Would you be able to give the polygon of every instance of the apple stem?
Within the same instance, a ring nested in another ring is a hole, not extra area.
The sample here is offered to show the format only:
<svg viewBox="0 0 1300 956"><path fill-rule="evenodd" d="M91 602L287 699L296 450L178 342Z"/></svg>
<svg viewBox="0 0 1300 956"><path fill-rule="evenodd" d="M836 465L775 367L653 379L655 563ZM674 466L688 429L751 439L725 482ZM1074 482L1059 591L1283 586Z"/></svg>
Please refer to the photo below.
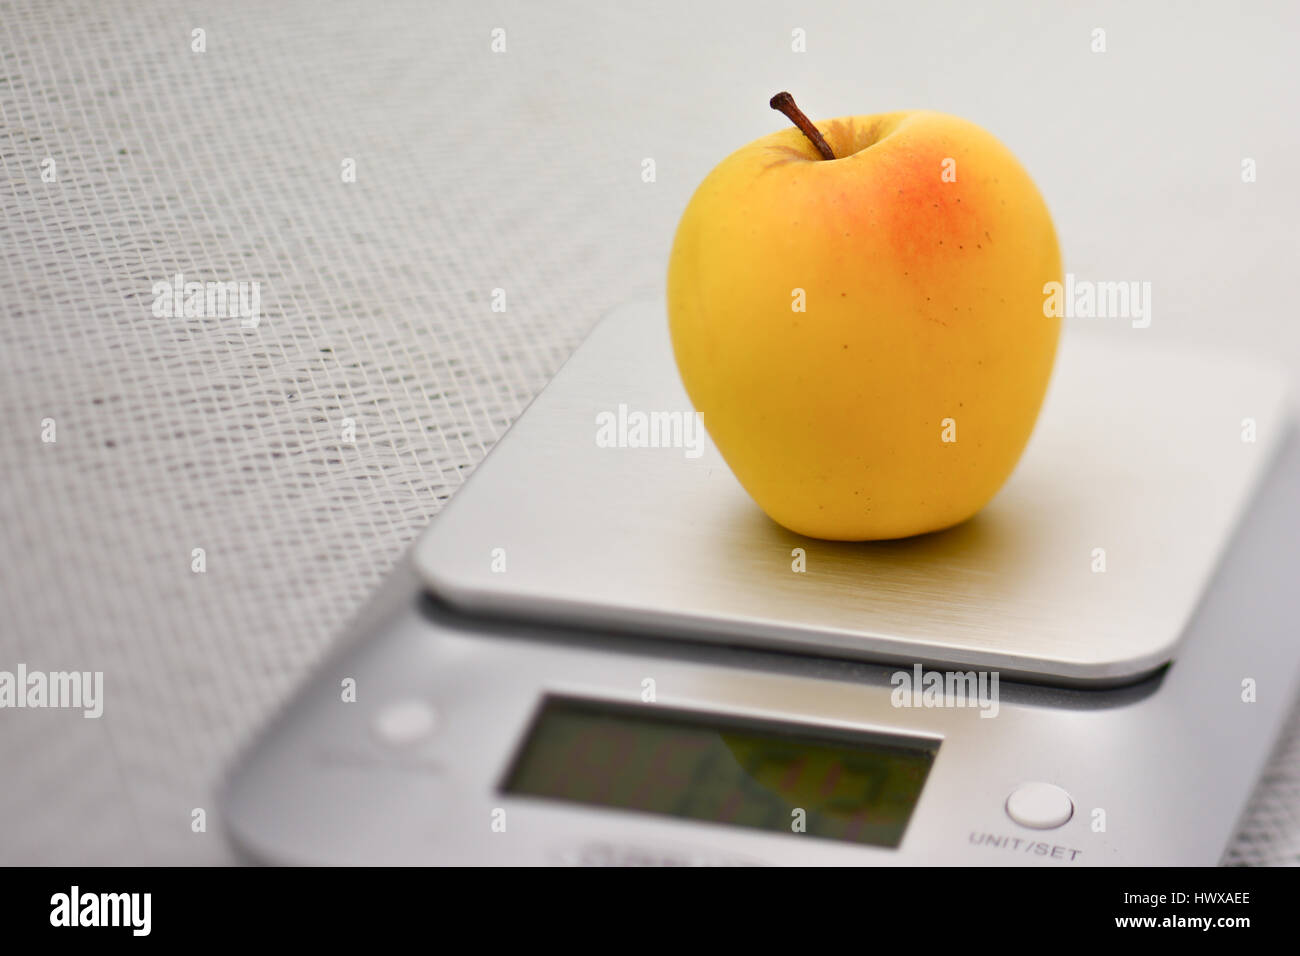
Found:
<svg viewBox="0 0 1300 956"><path fill-rule="evenodd" d="M836 158L827 142L819 131L803 112L799 109L790 93L783 91L772 97L769 103L771 108L784 114L811 142L825 160L832 160Z"/></svg>

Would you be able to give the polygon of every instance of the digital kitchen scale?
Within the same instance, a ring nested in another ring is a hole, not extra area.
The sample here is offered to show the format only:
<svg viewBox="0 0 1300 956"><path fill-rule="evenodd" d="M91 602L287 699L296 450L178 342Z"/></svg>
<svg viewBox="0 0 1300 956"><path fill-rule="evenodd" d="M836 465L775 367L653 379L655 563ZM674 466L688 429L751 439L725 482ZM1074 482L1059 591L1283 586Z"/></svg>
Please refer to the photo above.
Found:
<svg viewBox="0 0 1300 956"><path fill-rule="evenodd" d="M1294 700L1300 675L1300 441L1291 433L1284 378L1270 369L1212 354L1154 349L1135 335L1066 335L1036 433L1010 482L984 511L956 529L902 541L850 544L799 538L769 521L743 491L707 438L690 431L690 405L675 370L662 302L627 305L602 322L442 511L361 616L346 647L313 678L234 771L224 801L229 835L251 857L276 863L437 864L1212 864L1218 861Z"/></svg>

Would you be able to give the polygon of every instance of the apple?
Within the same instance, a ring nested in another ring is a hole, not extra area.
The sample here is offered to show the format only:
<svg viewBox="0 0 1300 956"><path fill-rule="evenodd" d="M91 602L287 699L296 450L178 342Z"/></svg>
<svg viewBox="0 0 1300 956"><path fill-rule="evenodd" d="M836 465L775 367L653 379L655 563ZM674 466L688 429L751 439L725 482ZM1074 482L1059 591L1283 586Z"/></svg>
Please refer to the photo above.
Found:
<svg viewBox="0 0 1300 956"><path fill-rule="evenodd" d="M1052 220L1040 192L1012 153L983 128L949 115L920 110L848 117L812 124L784 93L771 102L798 125L755 140L723 160L698 187L681 218L669 260L667 299L673 351L683 383L711 438L743 487L768 516L792 532L839 541L899 538L951 527L977 513L1008 479L1030 436L1051 375L1061 320L1044 312L1045 283L1062 280L1062 263Z"/></svg>

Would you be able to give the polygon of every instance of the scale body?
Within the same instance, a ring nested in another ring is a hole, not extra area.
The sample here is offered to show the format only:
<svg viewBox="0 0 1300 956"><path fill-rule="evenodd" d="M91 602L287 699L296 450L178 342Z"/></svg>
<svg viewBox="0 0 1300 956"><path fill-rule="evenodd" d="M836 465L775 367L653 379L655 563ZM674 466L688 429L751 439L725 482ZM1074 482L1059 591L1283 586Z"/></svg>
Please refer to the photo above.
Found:
<svg viewBox="0 0 1300 956"><path fill-rule="evenodd" d="M770 523L748 499L711 445L646 447L596 441L602 414L689 411L671 356L662 303L628 305L603 322L431 525L361 615L343 649L312 678L233 771L223 800L228 831L240 849L260 861L309 864L1210 865L1219 861L1300 685L1300 593L1300 443L1289 430L1284 380L1250 364L1066 338L1036 434L1009 485L977 518L954 530L900 542L845 544L799 538ZM930 674L999 677L993 707L905 692L907 678Z"/></svg>

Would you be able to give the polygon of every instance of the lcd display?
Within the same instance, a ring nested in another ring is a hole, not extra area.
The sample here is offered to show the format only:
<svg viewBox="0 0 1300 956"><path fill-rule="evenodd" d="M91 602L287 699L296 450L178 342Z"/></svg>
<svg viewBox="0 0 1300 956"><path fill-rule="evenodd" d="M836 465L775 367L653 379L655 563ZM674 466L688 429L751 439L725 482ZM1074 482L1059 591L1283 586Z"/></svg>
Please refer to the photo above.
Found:
<svg viewBox="0 0 1300 956"><path fill-rule="evenodd" d="M737 718L668 709L657 704L627 705L552 696L545 701L505 779L504 792L756 829L888 847L898 847L937 752L938 741Z"/></svg>

